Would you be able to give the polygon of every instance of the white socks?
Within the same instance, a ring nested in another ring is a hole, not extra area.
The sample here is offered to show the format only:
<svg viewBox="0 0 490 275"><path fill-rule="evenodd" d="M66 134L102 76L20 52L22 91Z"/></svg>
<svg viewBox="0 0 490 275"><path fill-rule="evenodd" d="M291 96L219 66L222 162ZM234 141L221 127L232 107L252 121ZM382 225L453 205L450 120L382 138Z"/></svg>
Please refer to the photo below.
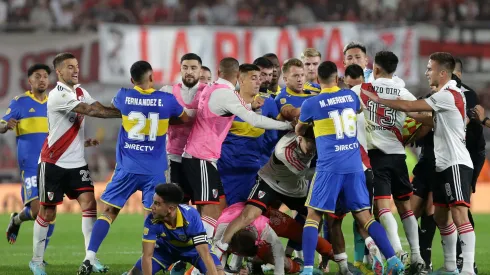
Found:
<svg viewBox="0 0 490 275"><path fill-rule="evenodd" d="M47 237L49 222L44 220L40 215L38 215L35 222L34 221L33 238L33 256L32 261L35 262L42 262L43 260L45 248L45 243L47 239Z"/></svg>
<svg viewBox="0 0 490 275"><path fill-rule="evenodd" d="M402 247L400 239L398 235L398 226L396 221L390 209L384 208L379 210L379 219L381 223L385 229L387 234L387 236L395 252L399 252L402 251Z"/></svg>
<svg viewBox="0 0 490 275"><path fill-rule="evenodd" d="M456 252L457 238L456 227L454 223L451 223L450 225L443 227L439 227L440 232L441 236L444 256L444 268L448 271L453 271L457 269L456 260ZM473 273L473 264L471 267Z"/></svg>
<svg viewBox="0 0 490 275"><path fill-rule="evenodd" d="M420 248L418 232L418 224L412 210L410 210L400 215L406 236L411 248L411 261L412 263L416 262L421 259L420 252Z"/></svg>
<svg viewBox="0 0 490 275"><path fill-rule="evenodd" d="M457 230L458 230L461 246L463 261L463 265L462 272L467 272L470 274L474 274L474 266L475 250L476 236L474 230L470 222L458 226Z"/></svg>
<svg viewBox="0 0 490 275"><path fill-rule="evenodd" d="M97 219L97 210L95 209L88 209L90 210L86 210L82 211L82 231L84 236L85 246L85 250L87 250L89 245L92 231L94 225Z"/></svg>

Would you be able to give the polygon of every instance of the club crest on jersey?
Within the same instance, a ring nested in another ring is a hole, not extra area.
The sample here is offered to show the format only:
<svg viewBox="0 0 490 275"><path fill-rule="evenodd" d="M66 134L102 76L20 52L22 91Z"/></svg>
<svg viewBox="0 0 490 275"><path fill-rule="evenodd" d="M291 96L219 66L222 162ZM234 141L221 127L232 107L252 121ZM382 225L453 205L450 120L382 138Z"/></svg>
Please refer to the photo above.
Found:
<svg viewBox="0 0 490 275"><path fill-rule="evenodd" d="M29 189L27 191L27 197L30 197L32 195L32 191L33 190Z"/></svg>
<svg viewBox="0 0 490 275"><path fill-rule="evenodd" d="M280 101L281 104L285 104L286 102L286 98L281 98Z"/></svg>
<svg viewBox="0 0 490 275"><path fill-rule="evenodd" d="M213 189L212 191L214 199L215 198L219 197L218 196L218 190L217 189Z"/></svg>
<svg viewBox="0 0 490 275"><path fill-rule="evenodd" d="M54 193L53 192L49 192L47 193L48 197L48 198L50 201L53 200L54 196Z"/></svg>
<svg viewBox="0 0 490 275"><path fill-rule="evenodd" d="M187 239L186 235L184 234L179 234L178 237L181 241L186 241Z"/></svg>
<svg viewBox="0 0 490 275"><path fill-rule="evenodd" d="M258 198L261 199L266 195L266 192L265 192L261 190L258 192Z"/></svg>

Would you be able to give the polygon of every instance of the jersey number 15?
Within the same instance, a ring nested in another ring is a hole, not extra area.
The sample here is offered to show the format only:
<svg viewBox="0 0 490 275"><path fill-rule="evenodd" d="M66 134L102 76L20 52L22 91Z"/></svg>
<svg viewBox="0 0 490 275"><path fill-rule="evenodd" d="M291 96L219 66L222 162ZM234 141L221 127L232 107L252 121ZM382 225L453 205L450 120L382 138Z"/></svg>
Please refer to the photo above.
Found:
<svg viewBox="0 0 490 275"><path fill-rule="evenodd" d="M128 132L128 138L133 140L144 141L145 139L145 134L148 135L148 141L156 141L158 131L159 117L159 113L152 113L152 112L148 114L148 118L141 112L133 111L129 113L128 118L131 121L136 121L136 123ZM149 120L149 126L147 124Z"/></svg>
<svg viewBox="0 0 490 275"><path fill-rule="evenodd" d="M333 121L337 140L338 139L344 139L346 135L348 138L352 138L356 137L357 131L357 124L356 120L357 116L356 112L351 108L343 109L341 113L339 113L339 110L329 111L329 116Z"/></svg>

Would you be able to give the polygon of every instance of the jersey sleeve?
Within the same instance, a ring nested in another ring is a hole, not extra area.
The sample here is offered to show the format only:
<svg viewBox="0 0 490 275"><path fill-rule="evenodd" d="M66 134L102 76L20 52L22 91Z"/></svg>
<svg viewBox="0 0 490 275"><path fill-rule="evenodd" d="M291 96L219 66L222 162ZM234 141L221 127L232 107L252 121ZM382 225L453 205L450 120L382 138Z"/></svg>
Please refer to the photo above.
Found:
<svg viewBox="0 0 490 275"><path fill-rule="evenodd" d="M50 94L49 100L52 102L48 102L48 106L54 110L54 111L69 112L74 109L77 105L81 103L81 101L77 100L75 93L66 91L62 90L64 91L54 91L54 94L51 96Z"/></svg>
<svg viewBox="0 0 490 275"><path fill-rule="evenodd" d="M195 246L208 243L206 231L203 224L199 214L194 208L190 208L188 211L189 215L188 226L186 230L188 236L192 239L194 246Z"/></svg>
<svg viewBox="0 0 490 275"><path fill-rule="evenodd" d="M267 112L267 117L273 118L276 119L279 117L279 111L276 104L275 103L274 99L273 99L269 97L265 99L265 104L267 104L268 111Z"/></svg>
<svg viewBox="0 0 490 275"><path fill-rule="evenodd" d="M285 254L284 248L281 241L273 229L268 225L266 225L266 227L263 231L261 237L260 235L261 240L262 240L271 245L271 248L274 260L275 266L275 270L274 274L284 274L284 252Z"/></svg>
<svg viewBox="0 0 490 275"><path fill-rule="evenodd" d="M17 99L12 99L6 112L2 119L2 120L7 121L11 119L12 118L18 120L20 119L20 105Z"/></svg>
<svg viewBox="0 0 490 275"><path fill-rule="evenodd" d="M313 111L310 105L311 106L309 98L302 103L299 119L299 123L307 124L313 122L313 115L312 113Z"/></svg>
<svg viewBox="0 0 490 275"><path fill-rule="evenodd" d="M84 102L89 105L91 105L96 102L98 101L91 97L91 96L86 90L82 88L82 90L84 94Z"/></svg>
<svg viewBox="0 0 490 275"><path fill-rule="evenodd" d="M441 111L448 110L452 108L454 108L455 104L454 103L454 97L448 92L443 91L435 93L433 95L426 99L425 99L427 103L431 106L434 111Z"/></svg>
<svg viewBox="0 0 490 275"><path fill-rule="evenodd" d="M168 100L167 102L167 106L170 110L170 117L180 117L182 116L184 112L184 108L180 105L174 95L170 95Z"/></svg>
<svg viewBox="0 0 490 275"><path fill-rule="evenodd" d="M294 150L289 148L286 146L277 146L277 144L274 153L277 159L278 159L292 172L297 175L298 175L304 172L304 171L307 167L295 156L294 151Z"/></svg>
<svg viewBox="0 0 490 275"><path fill-rule="evenodd" d="M124 92L124 89L120 89L116 95L112 100L112 105L116 108L120 110L121 110L121 104L122 104L121 100L121 96Z"/></svg>
<svg viewBox="0 0 490 275"><path fill-rule="evenodd" d="M156 232L155 227L152 222L151 219L152 219L152 215L149 215L145 220L144 224L143 237L143 242L148 242L155 243L157 238L158 232Z"/></svg>

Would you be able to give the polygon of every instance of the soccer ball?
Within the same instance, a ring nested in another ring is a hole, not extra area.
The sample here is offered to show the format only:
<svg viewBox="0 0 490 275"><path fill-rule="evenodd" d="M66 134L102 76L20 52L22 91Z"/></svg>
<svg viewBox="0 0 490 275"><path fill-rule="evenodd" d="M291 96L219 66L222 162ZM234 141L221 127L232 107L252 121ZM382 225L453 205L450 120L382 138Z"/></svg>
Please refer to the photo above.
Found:
<svg viewBox="0 0 490 275"><path fill-rule="evenodd" d="M422 124L418 122L412 118L407 117L404 123L402 131L403 142L405 146L406 145L412 143L416 133Z"/></svg>

